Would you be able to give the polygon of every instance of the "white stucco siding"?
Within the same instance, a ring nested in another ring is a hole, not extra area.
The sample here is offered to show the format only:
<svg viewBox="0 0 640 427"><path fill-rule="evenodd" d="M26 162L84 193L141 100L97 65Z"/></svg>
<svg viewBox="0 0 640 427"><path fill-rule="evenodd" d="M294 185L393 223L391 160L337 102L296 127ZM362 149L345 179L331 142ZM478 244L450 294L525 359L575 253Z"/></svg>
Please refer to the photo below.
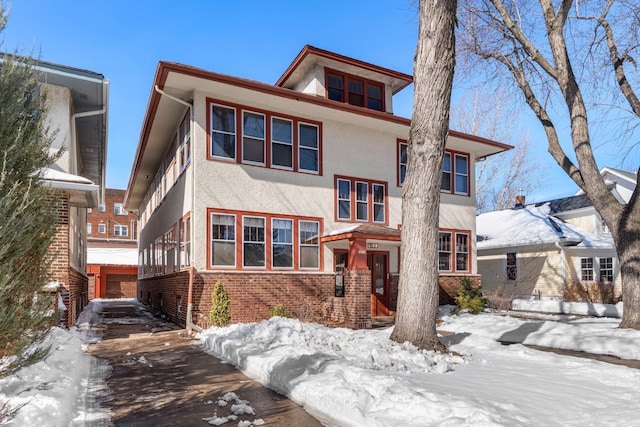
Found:
<svg viewBox="0 0 640 427"><path fill-rule="evenodd" d="M73 134L74 129L72 125L71 118L73 113L72 108L72 102L70 89L65 87L56 86L48 84L41 84L41 91L46 95L47 113L47 121L53 136L51 147L53 154L63 148L63 154L54 164L62 169L62 171L73 174L77 174L76 151L77 138Z"/></svg>

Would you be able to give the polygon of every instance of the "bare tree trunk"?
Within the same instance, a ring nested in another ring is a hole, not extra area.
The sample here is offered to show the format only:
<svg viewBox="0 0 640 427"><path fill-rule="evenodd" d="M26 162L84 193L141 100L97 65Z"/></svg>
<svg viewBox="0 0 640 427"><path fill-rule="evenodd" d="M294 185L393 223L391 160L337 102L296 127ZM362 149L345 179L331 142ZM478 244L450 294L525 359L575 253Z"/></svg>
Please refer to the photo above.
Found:
<svg viewBox="0 0 640 427"><path fill-rule="evenodd" d="M632 197L619 218L617 230L612 231L617 250L622 286L622 296L624 307L623 316L619 328L626 328L640 329L640 208L640 203L637 187ZM640 177L640 172L635 179Z"/></svg>
<svg viewBox="0 0 640 427"><path fill-rule="evenodd" d="M402 259L395 330L390 338L398 342L408 341L420 348L439 350L446 349L437 339L436 324L438 305L438 252L440 191L445 144L449 125L450 102L455 61L455 39L454 34L457 0L421 0L419 8L420 18L418 47L414 61L414 108L408 146L409 159L406 178L403 187Z"/></svg>

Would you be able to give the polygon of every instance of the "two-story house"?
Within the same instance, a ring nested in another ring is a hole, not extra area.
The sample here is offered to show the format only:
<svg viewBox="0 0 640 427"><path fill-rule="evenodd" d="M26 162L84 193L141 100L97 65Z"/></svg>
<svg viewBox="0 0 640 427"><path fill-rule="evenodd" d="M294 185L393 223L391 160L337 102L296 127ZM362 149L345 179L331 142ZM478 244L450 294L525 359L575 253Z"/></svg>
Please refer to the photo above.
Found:
<svg viewBox="0 0 640 427"><path fill-rule="evenodd" d="M35 68L40 76L40 92L46 93L47 107L46 120L54 134L51 150L56 152L63 148L62 156L42 172L44 183L53 189L59 216L55 239L50 249L52 260L49 272L52 282L48 288L59 292L66 307L61 320L67 325L73 325L77 317L88 303L87 246L86 226L87 220L87 208L95 207L103 197L106 167L109 81L99 73L41 61L37 61ZM0 54L0 59L4 60L4 54Z"/></svg>
<svg viewBox="0 0 640 427"><path fill-rule="evenodd" d="M270 308L282 303L301 319L329 319L353 327L371 327L371 317L394 314L399 265L404 254L400 255L401 196L407 161L406 145L411 120L393 114L393 95L412 83L412 76L306 45L274 86L169 62L158 63L125 200L125 208L139 215L139 265L138 298L180 323L192 322L205 326L214 286L219 280L229 293L232 322L266 319ZM453 131L449 133L443 177L439 245L442 297L454 291L463 275L479 281L475 256L475 214L474 167L476 160L512 148L504 144Z"/></svg>
<svg viewBox="0 0 640 427"><path fill-rule="evenodd" d="M588 198L581 190L573 196L527 205L523 196L513 209L486 213L478 216L477 221L478 245L478 264L484 291L509 296L563 299L568 284L614 284L614 293L618 298L621 294L621 281L616 251L610 232ZM636 185L636 174L606 167L600 171L608 186L620 203L627 204Z"/></svg>
<svg viewBox="0 0 640 427"><path fill-rule="evenodd" d="M137 215L124 210L124 200L125 190L106 188L103 202L96 207L88 209L87 222L87 268L89 279L89 298L136 298L138 262L137 233Z"/></svg>

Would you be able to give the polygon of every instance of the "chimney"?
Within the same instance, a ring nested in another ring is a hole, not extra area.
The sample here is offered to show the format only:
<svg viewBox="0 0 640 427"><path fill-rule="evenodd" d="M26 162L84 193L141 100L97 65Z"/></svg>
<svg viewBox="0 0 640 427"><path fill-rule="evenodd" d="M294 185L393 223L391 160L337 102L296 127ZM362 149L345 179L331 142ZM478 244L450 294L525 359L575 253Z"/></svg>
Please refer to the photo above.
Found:
<svg viewBox="0 0 640 427"><path fill-rule="evenodd" d="M524 208L526 199L524 195L520 194L516 196L515 201L515 208Z"/></svg>

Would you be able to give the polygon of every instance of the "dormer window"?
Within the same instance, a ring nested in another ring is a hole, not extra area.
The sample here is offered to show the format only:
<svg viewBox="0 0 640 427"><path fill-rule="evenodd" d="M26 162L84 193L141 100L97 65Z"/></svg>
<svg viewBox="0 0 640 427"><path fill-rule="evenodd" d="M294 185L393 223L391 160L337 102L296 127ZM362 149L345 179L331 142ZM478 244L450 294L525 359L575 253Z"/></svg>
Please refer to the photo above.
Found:
<svg viewBox="0 0 640 427"><path fill-rule="evenodd" d="M329 99L375 110L382 111L384 105L383 98L384 88L382 84L346 74L333 70L327 70L326 77L327 96Z"/></svg>

